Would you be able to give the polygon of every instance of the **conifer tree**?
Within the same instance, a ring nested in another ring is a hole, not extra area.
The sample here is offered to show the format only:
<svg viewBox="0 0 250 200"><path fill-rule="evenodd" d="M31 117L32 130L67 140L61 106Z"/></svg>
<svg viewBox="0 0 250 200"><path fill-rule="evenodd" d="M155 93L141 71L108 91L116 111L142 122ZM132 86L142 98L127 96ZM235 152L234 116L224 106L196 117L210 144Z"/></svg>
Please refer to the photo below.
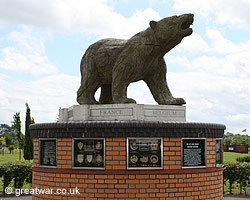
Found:
<svg viewBox="0 0 250 200"><path fill-rule="evenodd" d="M34 123L34 119L32 117L31 119L30 108L27 102L26 104L26 112L25 129L25 135L24 152L24 159L27 160L32 160L33 158L33 140L30 134L30 132L29 128L30 124Z"/></svg>
<svg viewBox="0 0 250 200"><path fill-rule="evenodd" d="M13 127L16 131L18 144L19 152L19 160L21 160L21 154L22 144L21 146L22 142L22 139L21 126L20 112L18 112L14 114L12 124L13 122Z"/></svg>

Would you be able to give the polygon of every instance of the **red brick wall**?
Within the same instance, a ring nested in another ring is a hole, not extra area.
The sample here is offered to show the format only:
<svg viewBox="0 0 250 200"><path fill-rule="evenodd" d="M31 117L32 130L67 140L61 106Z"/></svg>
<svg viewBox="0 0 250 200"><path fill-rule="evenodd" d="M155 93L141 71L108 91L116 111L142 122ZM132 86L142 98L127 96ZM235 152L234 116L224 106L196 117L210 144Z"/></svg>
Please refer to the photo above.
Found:
<svg viewBox="0 0 250 200"><path fill-rule="evenodd" d="M41 195L33 195L33 200L48 199L65 199L69 200L73 199L92 200L113 200L117 199L142 200L162 200L167 199L171 200L210 199L222 200L223 196L223 187L222 168L216 168L215 153L215 143L216 139L212 138L207 138L207 169L181 169L181 138L164 138L163 143L164 148L163 155L164 164L162 170L126 170L126 138L106 138L106 170L86 170L72 169L72 138L57 138L57 168L53 169L39 168L38 161L38 139L34 139L34 157L33 180L33 188L44 189L55 189L52 191L56 193L56 189L68 189L78 187L80 195L68 194L62 195L53 195L47 194Z"/></svg>

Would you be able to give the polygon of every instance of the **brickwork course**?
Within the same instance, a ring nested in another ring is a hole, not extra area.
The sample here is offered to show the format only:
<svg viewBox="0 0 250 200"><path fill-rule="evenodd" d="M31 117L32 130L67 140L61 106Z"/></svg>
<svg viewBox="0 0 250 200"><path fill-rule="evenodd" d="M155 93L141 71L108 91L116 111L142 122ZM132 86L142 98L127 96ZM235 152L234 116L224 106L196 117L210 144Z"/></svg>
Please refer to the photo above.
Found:
<svg viewBox="0 0 250 200"><path fill-rule="evenodd" d="M127 154L126 147L127 138L106 138L105 143L106 147L105 170L72 169L72 138L57 138L57 168L45 168L39 167L39 138L34 138L34 156L33 179L33 188L48 189L68 189L78 187L80 194L53 194L33 195L33 200L55 199L66 200L74 200L78 199L85 200L146 200L162 200L166 199L171 200L212 199L217 200L223 199L223 171L221 167L216 168L216 138L206 138L207 163L206 168L188 169L182 169L181 164L181 138L163 138L163 169L159 170L127 170L126 159Z"/></svg>

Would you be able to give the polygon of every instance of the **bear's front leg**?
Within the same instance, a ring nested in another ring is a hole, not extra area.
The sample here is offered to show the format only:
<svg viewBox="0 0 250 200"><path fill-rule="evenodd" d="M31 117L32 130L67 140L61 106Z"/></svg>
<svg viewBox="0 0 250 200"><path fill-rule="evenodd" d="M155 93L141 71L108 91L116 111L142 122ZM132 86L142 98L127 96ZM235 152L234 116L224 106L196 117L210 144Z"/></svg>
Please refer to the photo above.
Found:
<svg viewBox="0 0 250 200"><path fill-rule="evenodd" d="M144 79L144 80L148 86L156 102L161 105L179 105L186 104L185 100L182 98L175 98L173 97L167 84L166 77L166 73L167 69L166 64L164 58L163 58L158 60L153 64L152 63L151 68L155 70L152 70Z"/></svg>
<svg viewBox="0 0 250 200"><path fill-rule="evenodd" d="M149 78L151 79L145 79L145 81L149 88L156 102L160 105L181 105L186 103L184 99L182 98L174 98L171 93L165 80L155 79Z"/></svg>

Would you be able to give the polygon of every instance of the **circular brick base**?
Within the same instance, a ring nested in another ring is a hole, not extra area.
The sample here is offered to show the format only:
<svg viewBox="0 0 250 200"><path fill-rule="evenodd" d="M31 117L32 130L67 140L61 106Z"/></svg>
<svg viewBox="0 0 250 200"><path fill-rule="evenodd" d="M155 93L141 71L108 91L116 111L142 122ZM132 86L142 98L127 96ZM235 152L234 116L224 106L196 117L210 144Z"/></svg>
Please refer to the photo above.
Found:
<svg viewBox="0 0 250 200"><path fill-rule="evenodd" d="M215 124L189 123L162 123L136 122L124 123L120 122L106 123L99 123L65 123L35 124L30 127L34 140L33 188L54 190L52 195L48 190L46 194L33 194L33 200L52 199L59 199L106 200L125 199L148 200L177 199L175 200L196 199L210 199L223 200L223 169L220 167L216 167L216 138L222 138L226 126ZM163 137L163 169L157 170L127 170L126 159L127 154L126 145L127 137L150 137L149 133L154 137ZM95 138L105 138L106 153L105 162L105 170L72 169L72 139L80 137ZM206 138L206 168L188 169L183 169L181 165L181 139L184 137L194 138L201 137ZM39 138L57 138L57 168L51 168L39 167ZM56 189L66 189L68 194L56 194ZM72 194L78 192L81 194Z"/></svg>

